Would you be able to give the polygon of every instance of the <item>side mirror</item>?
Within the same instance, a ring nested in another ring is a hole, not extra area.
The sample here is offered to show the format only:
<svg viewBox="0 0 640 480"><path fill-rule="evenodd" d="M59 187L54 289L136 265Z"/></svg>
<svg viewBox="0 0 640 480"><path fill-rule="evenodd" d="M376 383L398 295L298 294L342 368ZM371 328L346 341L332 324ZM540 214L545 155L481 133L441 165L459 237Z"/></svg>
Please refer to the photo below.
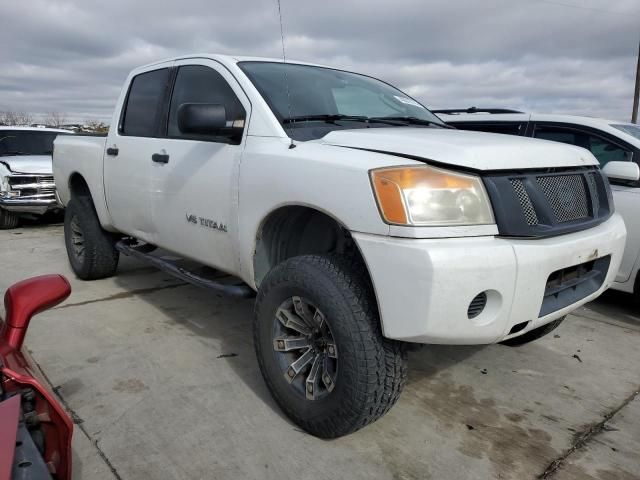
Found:
<svg viewBox="0 0 640 480"><path fill-rule="evenodd" d="M5 322L0 326L0 342L4 342L11 348L17 350L21 348L28 326L32 316L55 306L67 298L71 292L71 287L67 279L61 275L44 275L24 280L9 287L5 293L4 300L6 316Z"/></svg>
<svg viewBox="0 0 640 480"><path fill-rule="evenodd" d="M602 171L608 178L616 180L623 180L636 181L640 179L640 168L635 162L629 161L609 161L602 169Z"/></svg>
<svg viewBox="0 0 640 480"><path fill-rule="evenodd" d="M226 127L226 110L223 105L215 104L207 104L185 103L180 105L177 112L178 127L182 134L211 134Z"/></svg>

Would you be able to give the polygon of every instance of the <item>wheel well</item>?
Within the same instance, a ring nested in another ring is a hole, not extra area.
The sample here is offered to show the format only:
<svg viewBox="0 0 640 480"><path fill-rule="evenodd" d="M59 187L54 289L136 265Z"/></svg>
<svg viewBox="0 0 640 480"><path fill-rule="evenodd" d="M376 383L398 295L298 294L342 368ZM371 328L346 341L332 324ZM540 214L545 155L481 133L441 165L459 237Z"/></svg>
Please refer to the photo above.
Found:
<svg viewBox="0 0 640 480"><path fill-rule="evenodd" d="M308 254L339 253L349 255L356 255L363 261L359 251L348 230L334 218L313 208L301 206L287 206L272 212L263 222L257 236L254 258L254 276L257 287L269 271L278 264L291 257Z"/></svg>
<svg viewBox="0 0 640 480"><path fill-rule="evenodd" d="M92 197L87 183L83 177L78 173L73 173L69 180L69 189L72 196L85 196Z"/></svg>

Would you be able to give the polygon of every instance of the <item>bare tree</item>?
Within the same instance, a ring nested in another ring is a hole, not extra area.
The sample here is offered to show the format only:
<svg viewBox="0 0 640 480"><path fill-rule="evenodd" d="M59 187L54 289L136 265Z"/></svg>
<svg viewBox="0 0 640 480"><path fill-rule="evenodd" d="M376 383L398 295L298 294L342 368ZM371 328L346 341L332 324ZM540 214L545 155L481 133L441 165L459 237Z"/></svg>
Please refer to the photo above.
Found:
<svg viewBox="0 0 640 480"><path fill-rule="evenodd" d="M65 113L59 112L50 112L46 114L45 120L45 124L50 127L54 127L58 128L62 126L67 123L67 117Z"/></svg>
<svg viewBox="0 0 640 480"><path fill-rule="evenodd" d="M0 125L4 125L13 126L17 125L20 126L30 125L33 121L32 115L26 112L8 111L2 111L0 114Z"/></svg>
<svg viewBox="0 0 640 480"><path fill-rule="evenodd" d="M84 125L86 129L87 130L91 132L100 133L107 133L109 128L107 124L103 122L94 120L85 120Z"/></svg>

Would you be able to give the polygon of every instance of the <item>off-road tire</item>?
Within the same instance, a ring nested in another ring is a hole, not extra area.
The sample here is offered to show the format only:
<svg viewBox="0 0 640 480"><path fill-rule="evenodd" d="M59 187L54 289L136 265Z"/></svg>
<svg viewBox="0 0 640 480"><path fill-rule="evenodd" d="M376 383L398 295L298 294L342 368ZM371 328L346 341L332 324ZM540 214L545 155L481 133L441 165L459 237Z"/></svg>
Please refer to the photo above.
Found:
<svg viewBox="0 0 640 480"><path fill-rule="evenodd" d="M102 228L90 198L85 196L77 196L72 198L66 207L64 223L65 244L71 268L80 279L89 280L106 278L115 275L119 259L119 253L115 248L116 237ZM81 232L84 244L83 256L78 254L74 246L74 231L77 235L77 229Z"/></svg>
<svg viewBox="0 0 640 480"><path fill-rule="evenodd" d="M0 229L3 230L8 229L12 229L17 227L19 223L19 216L13 212L8 211L0 208Z"/></svg>
<svg viewBox="0 0 640 480"><path fill-rule="evenodd" d="M405 348L402 343L383 338L377 306L371 283L361 259L337 255L305 255L288 259L272 269L260 285L255 306L254 327L254 343L261 372L270 391L278 405L291 420L307 432L322 438L334 438L349 434L375 421L386 413L396 402L406 382L407 373ZM284 300L293 296L304 297L321 309L332 332L338 354L337 372L334 388L326 397L315 400L308 400L295 391L285 378L278 364L274 350L273 322L278 322L275 313Z"/></svg>
<svg viewBox="0 0 640 480"><path fill-rule="evenodd" d="M502 344L513 347L521 346L536 340L548 334L554 330L564 321L565 317L560 318L542 326L534 329L522 335L501 342Z"/></svg>

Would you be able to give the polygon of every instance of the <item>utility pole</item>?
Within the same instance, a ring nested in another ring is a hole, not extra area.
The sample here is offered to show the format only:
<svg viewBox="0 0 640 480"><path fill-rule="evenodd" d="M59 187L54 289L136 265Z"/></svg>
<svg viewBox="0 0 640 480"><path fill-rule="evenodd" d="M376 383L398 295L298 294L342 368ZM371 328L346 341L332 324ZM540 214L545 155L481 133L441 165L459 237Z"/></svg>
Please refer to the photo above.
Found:
<svg viewBox="0 0 640 480"><path fill-rule="evenodd" d="M638 123L638 112L640 96L640 41L639 43L638 55L636 76L633 108L631 123Z"/></svg>

